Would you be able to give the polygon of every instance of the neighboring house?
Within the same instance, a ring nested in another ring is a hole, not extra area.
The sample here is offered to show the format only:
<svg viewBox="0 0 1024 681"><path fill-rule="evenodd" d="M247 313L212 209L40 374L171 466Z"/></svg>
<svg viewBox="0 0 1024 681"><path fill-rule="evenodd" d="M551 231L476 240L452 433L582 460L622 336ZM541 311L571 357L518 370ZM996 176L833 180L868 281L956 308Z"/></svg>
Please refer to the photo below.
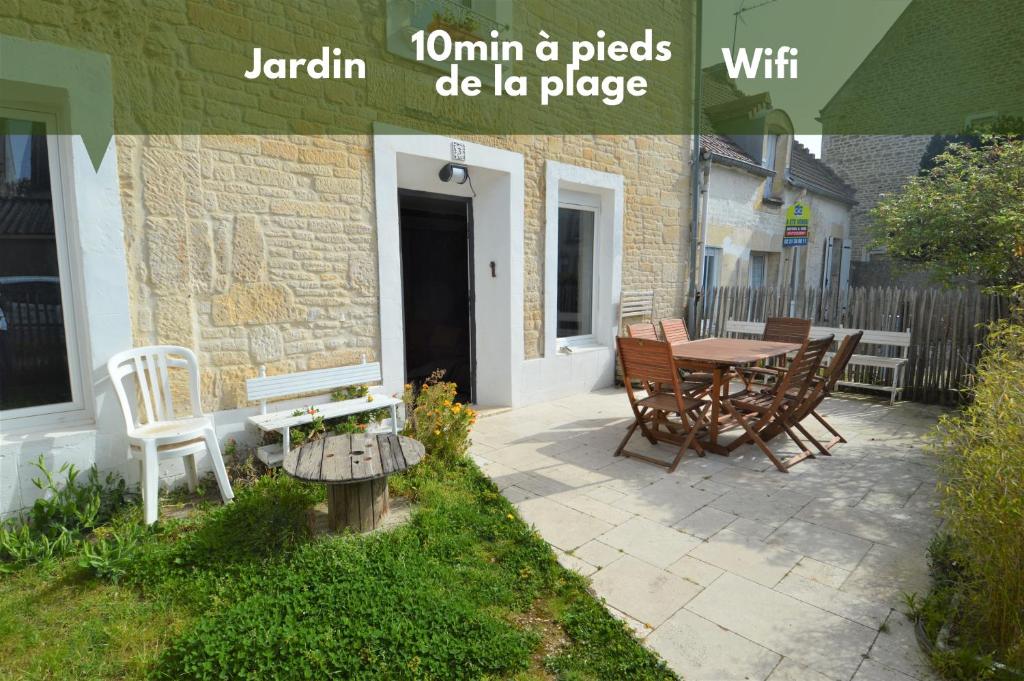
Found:
<svg viewBox="0 0 1024 681"><path fill-rule="evenodd" d="M909 273L870 243L871 212L882 195L899 192L910 177L916 175L932 135L844 134L870 125L884 127L903 117L923 132L938 130L954 132L996 121L999 117L1024 115L1024 100L1021 96L1021 63L1020 36L1015 22L1006 18L1018 16L1021 9L1018 0L996 0L969 4L913 0L876 46L821 111L823 160L857 192L858 205L854 207L850 235L853 247L852 285L922 285L929 279L926 271ZM949 69L1001 69L999 78L942 75ZM944 63L936 63L936 55L946 55ZM927 114L935 117L920 121Z"/></svg>
<svg viewBox="0 0 1024 681"><path fill-rule="evenodd" d="M51 87L32 80L17 83L18 107L0 108L0 126L13 143L3 146L9 196L29 177L48 179L32 196L47 203L53 226L38 231L56 271L22 252L20 276L52 276L36 287L52 300L50 323L65 341L49 352L69 369L51 386L5 383L13 407L0 412L0 518L36 500L32 462L42 455L53 469L65 463L122 471L131 482L138 478L137 463L126 460L125 427L105 371L108 358L133 346L172 343L194 349L201 365L201 405L214 415L220 437L254 441L244 383L263 366L272 374L380 360L389 393L441 366L461 382L464 395L483 407L520 405L584 392L612 384L620 292L624 289L654 290L656 317L683 314L690 248L689 136L475 136L463 139L398 133L384 126L359 136L114 136L97 170L79 136L34 137L24 133L30 123L52 132L58 117L82 115L74 90L83 82L94 98L112 100L111 62L104 55L77 48L0 36L5 63L57 64L71 96L54 100ZM467 166L473 183L442 182L438 170L456 158ZM180 478L182 465L172 461L161 470L165 484Z"/></svg>
<svg viewBox="0 0 1024 681"><path fill-rule="evenodd" d="M788 286L823 287L846 286L843 253L847 252L851 212L856 204L853 190L794 138L792 122L783 110L773 108L768 94L744 95L727 76L722 64L705 69L702 149L705 193L702 206L703 266L700 276L703 290L717 286ZM787 209L800 200L812 209L808 246L782 247Z"/></svg>

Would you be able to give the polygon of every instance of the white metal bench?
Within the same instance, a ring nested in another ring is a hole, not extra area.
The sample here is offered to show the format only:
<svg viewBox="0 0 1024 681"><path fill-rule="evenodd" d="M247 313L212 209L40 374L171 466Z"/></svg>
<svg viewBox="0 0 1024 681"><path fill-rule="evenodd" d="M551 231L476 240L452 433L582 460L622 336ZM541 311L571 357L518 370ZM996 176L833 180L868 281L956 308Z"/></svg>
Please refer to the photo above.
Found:
<svg viewBox="0 0 1024 681"><path fill-rule="evenodd" d="M397 407L403 401L396 397L372 393L366 397L316 404L317 413L312 414L303 409L303 414L295 415L296 409L292 408L278 411L268 411L268 401L312 393L323 393L348 386L378 383L382 380L380 363L368 363L364 360L363 364L269 376L262 365L259 369L259 376L246 381L248 401L260 401L260 414L251 417L247 420L264 432L279 431L283 439L280 448L275 444L257 448L257 457L269 466L280 465L290 448L290 427L311 423L315 417L322 417L326 420L386 408L390 411L391 431L398 435L398 422Z"/></svg>
<svg viewBox="0 0 1024 681"><path fill-rule="evenodd" d="M888 331L865 330L860 344L881 346L896 349L896 356L881 356L862 354L854 354L849 362L849 366L866 366L879 368L891 371L892 379L888 385L881 385L851 381L839 381L838 385L889 392L892 405L904 389L904 382L909 349L911 342L911 331L898 332ZM761 322L746 322L727 320L725 327L726 333L759 336L763 334L765 324ZM837 343L841 342L846 336L860 330L847 328L816 326L811 326L811 338L833 334ZM829 353L825 359L831 359L833 353Z"/></svg>

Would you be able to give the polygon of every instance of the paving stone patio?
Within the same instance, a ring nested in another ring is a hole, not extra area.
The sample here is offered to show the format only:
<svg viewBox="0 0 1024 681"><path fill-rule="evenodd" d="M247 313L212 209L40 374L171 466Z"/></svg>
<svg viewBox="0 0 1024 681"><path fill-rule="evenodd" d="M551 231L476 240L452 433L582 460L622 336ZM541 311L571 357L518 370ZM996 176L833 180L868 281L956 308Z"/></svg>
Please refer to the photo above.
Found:
<svg viewBox="0 0 1024 681"><path fill-rule="evenodd" d="M822 409L850 442L836 447L833 456L806 460L781 475L754 446L743 446L730 457L689 455L674 474L645 462L611 456L632 418L623 392L610 389L549 403L487 415L475 426L472 453L484 470L554 548L562 564L589 577L598 596L687 681L858 681L934 679L902 611L902 593L927 590L926 546L937 525L934 467L922 440L941 412L935 407L858 397L832 398ZM669 445L654 447L636 435L629 449L671 458ZM781 438L772 442L783 455L796 450Z"/></svg>

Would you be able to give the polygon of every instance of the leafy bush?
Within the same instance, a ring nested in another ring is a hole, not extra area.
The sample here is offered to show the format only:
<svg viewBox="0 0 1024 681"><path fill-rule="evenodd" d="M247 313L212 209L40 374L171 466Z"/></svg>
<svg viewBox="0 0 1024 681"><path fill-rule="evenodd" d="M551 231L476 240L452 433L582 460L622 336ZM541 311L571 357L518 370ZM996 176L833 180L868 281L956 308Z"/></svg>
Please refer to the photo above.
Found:
<svg viewBox="0 0 1024 681"><path fill-rule="evenodd" d="M142 542L150 532L148 527L139 522L139 518L134 517L114 528L102 528L108 531L98 531L95 541L85 541L78 564L89 573L96 577L107 580L116 584L131 570L138 558Z"/></svg>
<svg viewBox="0 0 1024 681"><path fill-rule="evenodd" d="M1024 213L1021 209L1021 197L1024 192L1024 139L1014 135L983 135L978 147L953 143L934 159L934 166L924 175L912 178L898 194L884 197L872 211L876 244L885 247L891 256L914 268L927 270L935 279L946 284L955 284L966 278L976 281L994 292L1009 293L1015 285L1024 280Z"/></svg>
<svg viewBox="0 0 1024 681"><path fill-rule="evenodd" d="M232 565L246 564L285 554L309 538L310 530L307 520L308 509L323 498L324 492L322 486L305 484L287 476L277 475L264 477L251 486L240 489L232 504L214 506L197 529L183 536L179 544L180 549L173 558L175 564L190 568L225 568Z"/></svg>
<svg viewBox="0 0 1024 681"><path fill-rule="evenodd" d="M1018 668L1024 667L1024 455L1024 312L1019 307L1013 318L992 325L977 372L973 403L958 414L942 418L940 452L945 475L942 487L942 507L953 539L946 560L958 568L959 605L955 621L960 643L980 651L993 651L998 659Z"/></svg>
<svg viewBox="0 0 1024 681"><path fill-rule="evenodd" d="M444 370L439 370L433 373L416 393L410 385L406 386L405 399L410 416L405 427L405 433L423 443L429 456L446 461L450 461L465 455L470 445L469 432L476 419L476 411L455 401L458 388L455 383L443 382Z"/></svg>
<svg viewBox="0 0 1024 681"><path fill-rule="evenodd" d="M103 481L95 467L90 469L84 481L80 479L80 470L73 465L63 464L56 474L66 474L66 480L62 486L46 465L42 455L32 464L40 470L42 477L33 479L33 484L43 492L43 497L37 499L29 511L19 519L9 520L0 525L0 572L8 572L31 564L51 562L77 550L83 540L93 529L110 520L114 514L126 505L129 497L124 480L114 473L109 473Z"/></svg>

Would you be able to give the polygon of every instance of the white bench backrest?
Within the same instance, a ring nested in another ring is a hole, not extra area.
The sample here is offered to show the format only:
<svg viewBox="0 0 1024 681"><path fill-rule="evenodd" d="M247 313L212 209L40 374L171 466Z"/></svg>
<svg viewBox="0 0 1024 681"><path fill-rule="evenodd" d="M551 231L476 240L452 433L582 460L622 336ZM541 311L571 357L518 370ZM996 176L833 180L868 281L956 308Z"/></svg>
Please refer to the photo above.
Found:
<svg viewBox="0 0 1024 681"><path fill-rule="evenodd" d="M265 367L260 367L260 376L246 380L247 399L251 401L260 401L262 409L265 413L266 401L298 394L324 392L332 389L355 385L380 382L382 378L381 369L379 362L365 363L357 365L299 372L265 377Z"/></svg>
<svg viewBox="0 0 1024 681"><path fill-rule="evenodd" d="M731 320L727 320L725 326L725 332L735 334L757 335L759 336L764 333L765 322L748 322Z"/></svg>
<svg viewBox="0 0 1024 681"><path fill-rule="evenodd" d="M883 345L907 348L911 345L911 330L902 332L865 330L860 343L865 344ZM764 332L765 322L748 322L732 320L727 320L725 326L726 333L760 335ZM845 336L855 333L858 329L834 327L811 326L811 338L834 335L837 342L842 340Z"/></svg>
<svg viewBox="0 0 1024 681"><path fill-rule="evenodd" d="M865 344L886 345L907 348L911 345L911 334L909 330L905 332L865 330L860 343ZM822 336L830 334L835 335L837 342L847 335L858 331L854 329L834 327L816 327L811 328L812 336Z"/></svg>

